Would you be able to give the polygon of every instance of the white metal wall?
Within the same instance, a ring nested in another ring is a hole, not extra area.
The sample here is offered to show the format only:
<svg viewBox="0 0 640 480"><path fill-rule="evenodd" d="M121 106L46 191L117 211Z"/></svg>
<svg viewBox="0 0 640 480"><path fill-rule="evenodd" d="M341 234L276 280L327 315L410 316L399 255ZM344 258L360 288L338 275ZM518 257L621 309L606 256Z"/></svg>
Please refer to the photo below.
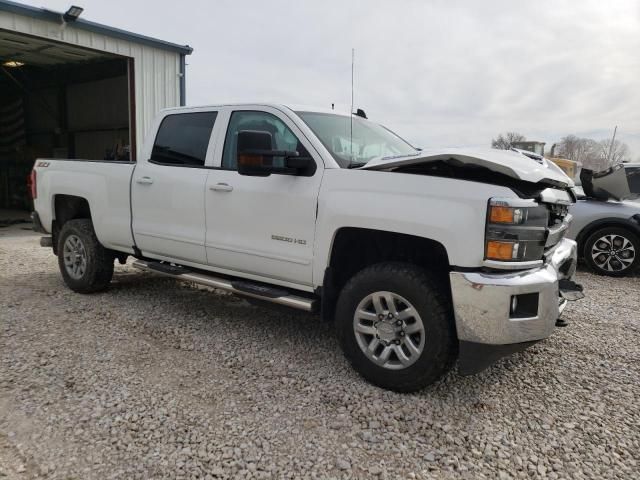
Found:
<svg viewBox="0 0 640 480"><path fill-rule="evenodd" d="M180 106L180 54L126 40L113 38L105 35L74 28L72 23L64 27L55 23L8 12L0 11L0 29L36 36L133 58L134 62L136 109L136 142L138 159L143 145L143 141L155 115L161 108Z"/></svg>

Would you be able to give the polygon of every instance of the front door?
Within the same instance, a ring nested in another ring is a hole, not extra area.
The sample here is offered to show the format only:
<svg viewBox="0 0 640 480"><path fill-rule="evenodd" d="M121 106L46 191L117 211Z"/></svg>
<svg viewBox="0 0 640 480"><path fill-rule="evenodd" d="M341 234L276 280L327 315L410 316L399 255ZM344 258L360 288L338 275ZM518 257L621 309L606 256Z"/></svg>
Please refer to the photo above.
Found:
<svg viewBox="0 0 640 480"><path fill-rule="evenodd" d="M308 286L312 285L312 264L317 202L323 170L323 165L318 155L314 156L317 171L311 176L299 176L280 174L272 174L266 177L239 175L236 169L236 140L238 132L244 130L268 131L272 137L274 150L296 150L302 155L308 155L312 148L292 121L274 109L264 107L264 111L238 110L231 112L222 153L221 168L211 171L207 181L206 196L206 216L207 220L206 247L209 264L215 268L248 274L282 282ZM285 160L275 157L274 164Z"/></svg>
<svg viewBox="0 0 640 480"><path fill-rule="evenodd" d="M205 238L205 185L209 169L204 168L211 136L217 113L213 111L170 114L164 117L159 127L149 159L139 162L134 171L131 188L132 196L133 232L137 246L145 256L189 262L206 265Z"/></svg>

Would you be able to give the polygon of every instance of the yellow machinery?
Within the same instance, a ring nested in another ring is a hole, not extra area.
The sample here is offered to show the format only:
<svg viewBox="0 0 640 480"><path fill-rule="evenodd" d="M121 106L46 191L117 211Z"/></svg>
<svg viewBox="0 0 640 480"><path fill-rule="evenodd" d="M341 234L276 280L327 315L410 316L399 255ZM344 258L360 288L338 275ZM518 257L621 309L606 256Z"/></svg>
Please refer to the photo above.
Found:
<svg viewBox="0 0 640 480"><path fill-rule="evenodd" d="M555 158L551 157L553 158L548 158L548 160L552 161L564 171L566 175L570 177L571 179L575 179L579 171L580 164L575 161L563 158Z"/></svg>

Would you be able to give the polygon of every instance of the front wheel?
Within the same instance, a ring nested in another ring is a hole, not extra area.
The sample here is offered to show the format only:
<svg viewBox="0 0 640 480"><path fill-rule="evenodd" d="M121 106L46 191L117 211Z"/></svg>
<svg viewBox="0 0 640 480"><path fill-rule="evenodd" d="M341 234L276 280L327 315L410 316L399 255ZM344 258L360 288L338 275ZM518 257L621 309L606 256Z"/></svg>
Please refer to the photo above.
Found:
<svg viewBox="0 0 640 480"><path fill-rule="evenodd" d="M592 271L600 275L615 276L624 276L636 270L640 263L640 239L629 230L619 227L605 227L595 232L588 237L584 245L583 255L586 263Z"/></svg>
<svg viewBox="0 0 640 480"><path fill-rule="evenodd" d="M450 369L456 357L456 337L449 301L442 287L423 270L413 265L398 263L381 263L362 270L349 281L341 292L336 309L336 324L343 351L353 366L365 379L380 387L401 392L409 392L419 390L434 382Z"/></svg>
<svg viewBox="0 0 640 480"><path fill-rule="evenodd" d="M96 236L91 220L85 219L76 219L65 222L60 232L57 251L59 267L65 283L71 289L80 293L90 293L104 290L111 281L114 269L114 257L112 253L101 245Z"/></svg>

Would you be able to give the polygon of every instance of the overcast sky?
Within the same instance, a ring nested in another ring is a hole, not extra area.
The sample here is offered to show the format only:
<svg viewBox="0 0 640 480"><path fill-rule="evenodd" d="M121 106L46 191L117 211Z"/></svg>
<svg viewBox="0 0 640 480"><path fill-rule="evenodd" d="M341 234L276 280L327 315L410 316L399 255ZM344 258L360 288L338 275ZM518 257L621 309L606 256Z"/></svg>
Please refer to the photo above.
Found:
<svg viewBox="0 0 640 480"><path fill-rule="evenodd" d="M634 160L640 160L640 0L592 1L441 1L253 0L234 1L50 0L27 0L30 5L65 11L72 1L85 8L83 18L193 47L195 52L187 59L187 103L191 105L235 101L262 101L329 106L332 102L347 108L350 102L351 48L355 48L355 105L365 110L371 119L383 123L418 146L489 146L491 138L506 130L516 130L531 140L547 141L547 148L567 133L599 139L609 137L617 124L620 138L631 146Z"/></svg>

